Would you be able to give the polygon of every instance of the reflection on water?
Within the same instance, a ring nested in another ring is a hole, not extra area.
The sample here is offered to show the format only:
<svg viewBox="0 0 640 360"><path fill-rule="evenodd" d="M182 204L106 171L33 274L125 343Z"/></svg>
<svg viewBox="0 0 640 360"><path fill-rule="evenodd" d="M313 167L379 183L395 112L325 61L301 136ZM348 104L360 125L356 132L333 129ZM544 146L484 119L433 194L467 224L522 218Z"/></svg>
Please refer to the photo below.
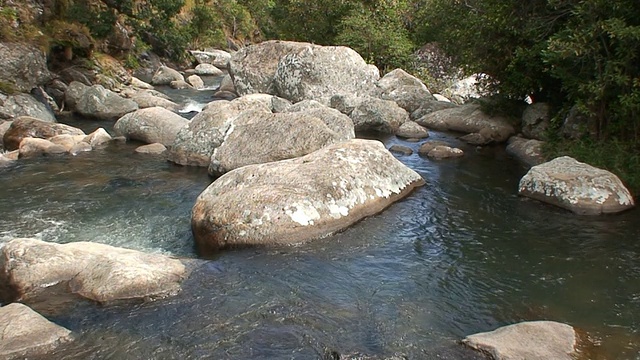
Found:
<svg viewBox="0 0 640 360"><path fill-rule="evenodd" d="M637 359L640 348L637 333L640 327L639 237L637 209L617 216L583 217L514 195L524 170L500 149L464 147L467 156L458 160L437 162L414 155L399 158L420 173L428 183L375 217L371 217L332 237L296 246L222 252L212 260L202 260L177 297L151 303L101 307L85 303L50 318L77 333L77 341L48 356L60 359L315 359L331 352L387 356L401 353L412 359L468 359L483 358L456 343L466 335L520 321L545 319L566 322L584 331L600 344L592 358ZM115 144L106 148L74 157L42 159L26 162L0 175L2 197L0 225L1 242L17 236L33 236L56 242L87 240L187 257L196 257L189 226L190 209L200 191L210 183L205 169L179 167L157 158L132 153L135 145ZM419 145L389 138L386 144L401 143L417 150Z"/></svg>

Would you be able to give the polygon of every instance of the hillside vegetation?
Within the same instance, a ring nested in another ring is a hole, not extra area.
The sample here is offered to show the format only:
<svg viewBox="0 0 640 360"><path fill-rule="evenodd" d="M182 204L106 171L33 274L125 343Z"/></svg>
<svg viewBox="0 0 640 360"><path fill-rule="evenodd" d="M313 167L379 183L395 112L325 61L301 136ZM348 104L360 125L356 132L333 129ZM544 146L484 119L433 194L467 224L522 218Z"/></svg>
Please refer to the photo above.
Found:
<svg viewBox="0 0 640 360"><path fill-rule="evenodd" d="M135 67L137 53L149 49L173 60L185 60L187 48L235 48L267 39L307 41L324 45L348 45L384 71L401 67L423 78L434 91L440 89L432 74L426 73L417 65L414 52L425 44L436 42L453 60L456 67L468 74L483 73L488 75L485 85L506 101L520 101L526 97L550 103L555 111L549 135L549 154L567 153L620 174L635 191L640 189L640 63L640 3L636 0L442 0L115 0L25 0L23 5L11 5L18 2L0 1L0 41L31 41L48 50L56 49L87 56L95 49L111 53ZM583 114L583 136L572 140L563 139L558 130L571 108ZM114 34L122 33L123 29L131 42L130 46L115 46ZM32 8L44 9L41 14Z"/></svg>

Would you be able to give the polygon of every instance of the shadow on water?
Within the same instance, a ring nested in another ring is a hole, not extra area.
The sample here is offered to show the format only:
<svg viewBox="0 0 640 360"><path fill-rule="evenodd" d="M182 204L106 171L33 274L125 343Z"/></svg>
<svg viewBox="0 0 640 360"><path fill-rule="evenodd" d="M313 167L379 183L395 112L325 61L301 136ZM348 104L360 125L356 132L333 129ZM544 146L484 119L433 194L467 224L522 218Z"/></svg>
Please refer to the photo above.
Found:
<svg viewBox="0 0 640 360"><path fill-rule="evenodd" d="M466 157L451 161L431 161L416 154L397 157L424 177L428 183L380 214L364 220L334 236L296 246L246 249L222 252L209 260L198 260L198 265L176 297L150 303L104 306L83 303L51 318L75 332L78 340L47 356L62 359L211 359L323 359L332 353L386 356L401 354L411 359L474 359L483 357L457 344L463 336L520 321L545 319L566 322L588 333L599 345L594 359L634 359L640 350L637 334L640 324L640 283L638 210L614 216L584 217L516 196L518 181L526 170L506 156L502 148L466 148ZM189 225L191 207L199 193L211 182L205 170L173 166L162 159L139 156L130 144L118 144L73 158L40 159L17 166L13 171L0 173L4 201L0 207L0 240L5 241L16 236L32 236L59 242L87 240L190 258L196 257ZM420 144L387 138L385 144L401 143L416 150ZM436 132L433 137L457 141Z"/></svg>

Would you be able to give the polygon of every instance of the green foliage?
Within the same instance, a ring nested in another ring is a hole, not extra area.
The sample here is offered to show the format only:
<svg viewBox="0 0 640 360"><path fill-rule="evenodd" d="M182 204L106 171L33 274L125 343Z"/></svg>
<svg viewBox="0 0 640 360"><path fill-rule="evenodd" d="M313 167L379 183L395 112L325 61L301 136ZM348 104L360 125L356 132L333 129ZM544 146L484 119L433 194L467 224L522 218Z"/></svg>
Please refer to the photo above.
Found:
<svg viewBox="0 0 640 360"><path fill-rule="evenodd" d="M17 35L13 27L18 19L18 15L16 11L11 8L5 7L0 9L0 40L5 41L16 41Z"/></svg>
<svg viewBox="0 0 640 360"><path fill-rule="evenodd" d="M103 39L109 36L113 30L117 17L115 11L109 8L103 7L102 8L93 6L89 2L81 1L70 4L64 17L68 22L78 22L88 28L92 36L97 39Z"/></svg>
<svg viewBox="0 0 640 360"><path fill-rule="evenodd" d="M15 84L6 81L0 80L0 93L4 93L6 95L13 95L19 93L19 91L15 86Z"/></svg>

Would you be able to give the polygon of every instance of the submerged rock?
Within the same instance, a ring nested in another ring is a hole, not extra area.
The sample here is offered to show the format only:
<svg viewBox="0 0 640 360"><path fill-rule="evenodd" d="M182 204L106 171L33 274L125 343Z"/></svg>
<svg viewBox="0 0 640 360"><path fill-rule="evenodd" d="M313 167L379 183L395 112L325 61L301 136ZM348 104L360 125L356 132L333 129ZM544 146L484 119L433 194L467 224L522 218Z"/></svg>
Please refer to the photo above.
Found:
<svg viewBox="0 0 640 360"><path fill-rule="evenodd" d="M176 294L180 289L180 283L186 276L186 268L179 260L158 254L148 254L137 251L88 242L79 242L64 244L49 243L35 239L20 238L9 241L0 251L0 296L4 302L17 301L28 303L46 301L49 297L59 295L72 295L102 303L118 300L160 298Z"/></svg>
<svg viewBox="0 0 640 360"><path fill-rule="evenodd" d="M428 157L432 159L439 160L449 158L454 158L461 157L465 154L461 149L449 146L448 144L442 141L429 141L422 144L419 149L419 155Z"/></svg>
<svg viewBox="0 0 640 360"><path fill-rule="evenodd" d="M488 354L492 359L501 360L518 360L522 359L533 360L546 360L550 359L559 360L570 360L575 359L576 352L577 336L574 329L568 325L551 321L531 321L505 326L491 332L481 333L468 336L462 341L465 345Z"/></svg>
<svg viewBox="0 0 640 360"><path fill-rule="evenodd" d="M48 139L57 135L67 134L72 135L86 135L81 130L68 125L43 121L38 119L26 116L23 116L16 119L5 133L3 137L3 145L5 149L10 150L18 149L22 140L25 138L33 138Z"/></svg>
<svg viewBox="0 0 640 360"><path fill-rule="evenodd" d="M152 144L144 145L137 148L135 150L136 153L147 154L160 154L164 153L167 149L163 144L158 143L154 143Z"/></svg>
<svg viewBox="0 0 640 360"><path fill-rule="evenodd" d="M533 167L529 171L519 182L519 194L567 209L579 214L592 215L621 212L634 206L634 200L630 193L617 176L608 171L577 161L571 157L563 156Z"/></svg>
<svg viewBox="0 0 640 360"><path fill-rule="evenodd" d="M196 241L202 250L212 250L242 246L297 243L326 236L341 230L368 216L378 213L394 202L406 196L416 187L424 184L424 180L418 174L401 163L378 141L355 139L331 145L303 157L264 164L246 166L227 173L212 183L198 198L192 212L192 228Z"/></svg>
<svg viewBox="0 0 640 360"><path fill-rule="evenodd" d="M151 83L153 85L169 85L173 81L183 81L185 80L182 74L177 71L166 66L160 66L153 75Z"/></svg>
<svg viewBox="0 0 640 360"><path fill-rule="evenodd" d="M507 153L514 157L521 162L530 167L544 163L545 159L542 153L542 147L545 142L533 139L527 139L513 136L509 139L509 143L506 149Z"/></svg>
<svg viewBox="0 0 640 360"><path fill-rule="evenodd" d="M189 124L188 120L166 109L159 107L152 107L138 110L123 116L114 124L114 131L119 135L125 136L126 138L141 141L147 143L160 143L166 146L171 146L180 130L185 126Z"/></svg>
<svg viewBox="0 0 640 360"><path fill-rule="evenodd" d="M51 322L25 305L18 303L13 303L0 308L0 350L0 358L7 360L18 359L46 354L52 351L62 344L72 340L71 331Z"/></svg>

